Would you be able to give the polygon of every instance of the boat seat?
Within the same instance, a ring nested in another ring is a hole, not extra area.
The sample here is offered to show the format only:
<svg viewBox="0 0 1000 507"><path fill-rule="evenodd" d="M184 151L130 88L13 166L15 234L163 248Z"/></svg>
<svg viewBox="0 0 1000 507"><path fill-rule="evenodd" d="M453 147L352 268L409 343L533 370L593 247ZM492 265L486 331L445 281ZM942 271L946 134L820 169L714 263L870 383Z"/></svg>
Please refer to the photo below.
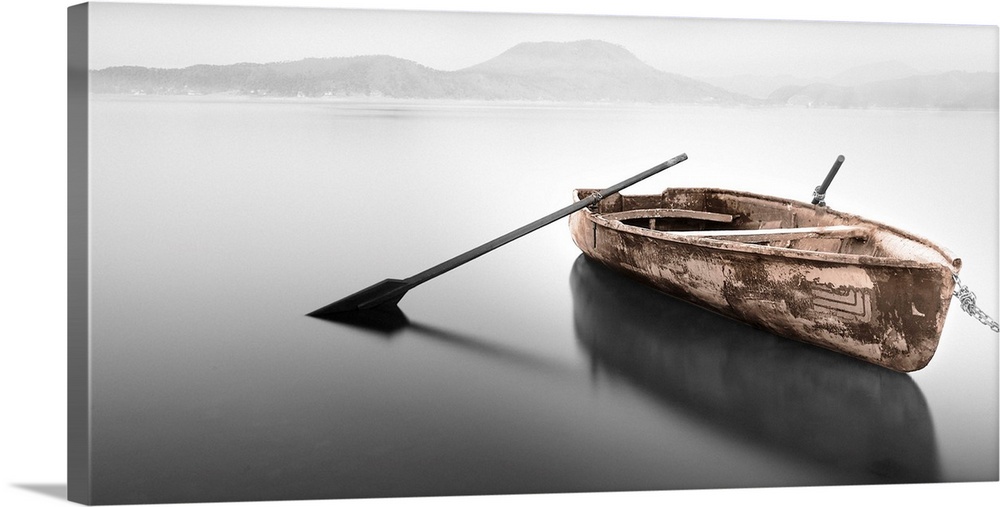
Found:
<svg viewBox="0 0 1000 507"><path fill-rule="evenodd" d="M665 208L649 208L647 209L638 209L619 212L603 213L602 216L607 219L620 221L634 219L677 218L684 218L727 223L732 222L734 218L733 215L728 214L681 209Z"/></svg>
<svg viewBox="0 0 1000 507"><path fill-rule="evenodd" d="M716 239L725 239L751 243L775 241L784 241L811 238L843 238L864 237L868 236L870 229L866 227L847 225L832 225L832 226L745 230L708 230L686 231L671 231L670 234L692 237L698 237Z"/></svg>

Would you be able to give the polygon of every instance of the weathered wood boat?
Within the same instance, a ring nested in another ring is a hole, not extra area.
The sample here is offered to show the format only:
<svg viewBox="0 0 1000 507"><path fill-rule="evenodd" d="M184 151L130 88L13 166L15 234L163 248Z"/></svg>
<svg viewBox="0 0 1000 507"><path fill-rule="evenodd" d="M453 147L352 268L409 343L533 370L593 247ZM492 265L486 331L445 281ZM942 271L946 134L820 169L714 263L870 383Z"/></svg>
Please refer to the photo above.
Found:
<svg viewBox="0 0 1000 507"><path fill-rule="evenodd" d="M962 261L943 248L897 228L818 205L738 191L706 188L671 188L658 195L611 195L569 216L572 239L587 256L673 296L779 335L843 353L896 371L907 372L926 367L936 350ZM594 193L593 189L576 189L576 201Z"/></svg>

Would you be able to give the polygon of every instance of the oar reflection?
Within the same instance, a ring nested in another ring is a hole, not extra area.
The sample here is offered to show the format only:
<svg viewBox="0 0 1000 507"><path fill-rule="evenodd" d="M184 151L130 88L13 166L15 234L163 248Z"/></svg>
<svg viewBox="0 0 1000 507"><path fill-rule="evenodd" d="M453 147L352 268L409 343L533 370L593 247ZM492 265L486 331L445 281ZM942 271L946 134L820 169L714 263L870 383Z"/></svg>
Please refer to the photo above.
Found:
<svg viewBox="0 0 1000 507"><path fill-rule="evenodd" d="M527 352L496 344L487 339L477 338L458 332L435 326L411 321L399 307L384 305L372 310L325 315L316 318L367 330L387 338L393 338L408 332L482 356L495 360L545 373L555 373L564 374L572 371L569 367L550 361Z"/></svg>

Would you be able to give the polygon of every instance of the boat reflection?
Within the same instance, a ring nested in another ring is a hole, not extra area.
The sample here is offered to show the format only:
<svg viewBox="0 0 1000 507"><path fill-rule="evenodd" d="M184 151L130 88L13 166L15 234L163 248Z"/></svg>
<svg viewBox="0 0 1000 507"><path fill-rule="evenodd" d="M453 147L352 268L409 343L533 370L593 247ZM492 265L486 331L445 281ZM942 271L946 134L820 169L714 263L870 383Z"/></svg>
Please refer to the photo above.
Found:
<svg viewBox="0 0 1000 507"><path fill-rule="evenodd" d="M628 381L672 409L679 410L725 436L741 441L747 441L828 470L836 482L856 484L940 482L940 468L932 421L923 395L911 377L828 351L775 336L673 298L631 280L581 255L575 262L570 275L577 338L590 354L595 371Z"/></svg>

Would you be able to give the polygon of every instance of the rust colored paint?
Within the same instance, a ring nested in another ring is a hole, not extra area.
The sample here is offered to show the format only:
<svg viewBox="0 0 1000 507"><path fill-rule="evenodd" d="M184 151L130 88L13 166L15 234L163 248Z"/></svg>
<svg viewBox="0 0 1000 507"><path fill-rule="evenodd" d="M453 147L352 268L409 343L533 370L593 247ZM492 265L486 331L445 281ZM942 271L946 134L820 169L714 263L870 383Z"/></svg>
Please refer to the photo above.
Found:
<svg viewBox="0 0 1000 507"><path fill-rule="evenodd" d="M610 267L673 296L782 336L819 346L897 371L907 372L921 369L933 358L944 322L960 262L945 250L919 237L863 218L804 203L746 193L714 189L670 189L656 196L617 196L600 202L596 209L584 209L570 216L571 235L584 254ZM690 218L701 215L668 210L731 215L732 223ZM865 233L824 237L823 230L845 231L845 226ZM742 234L757 229L776 230L766 234ZM657 220L645 220L640 210L648 210ZM740 241L739 237L751 238L755 243ZM679 234L691 231L705 231L697 234ZM805 229L809 234L794 234Z"/></svg>

